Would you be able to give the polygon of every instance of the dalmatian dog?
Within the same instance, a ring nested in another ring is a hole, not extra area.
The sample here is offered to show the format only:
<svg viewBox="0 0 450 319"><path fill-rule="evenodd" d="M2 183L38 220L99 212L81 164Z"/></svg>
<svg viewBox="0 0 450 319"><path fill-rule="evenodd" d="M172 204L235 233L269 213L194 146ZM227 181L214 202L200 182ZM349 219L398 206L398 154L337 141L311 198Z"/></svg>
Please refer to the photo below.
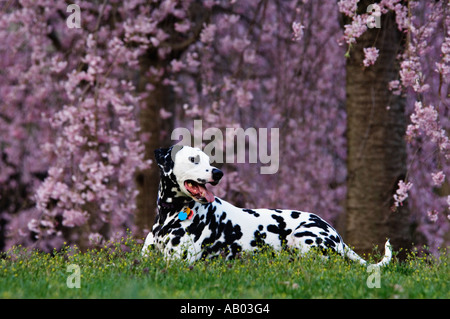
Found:
<svg viewBox="0 0 450 319"><path fill-rule="evenodd" d="M276 250L291 249L303 254L315 247L325 252L332 250L347 258L363 264L367 263L344 243L341 237L333 227L317 215L296 210L266 209L251 209L239 208L218 197L206 188L206 184L217 185L223 175L222 171L210 165L209 157L198 148L176 145L166 149L162 148L154 151L161 177L158 195L158 213L152 230L146 238L142 252L145 256L148 247L152 246L164 253L165 258L182 258L192 262L200 259L221 256L231 259L242 251L251 251L268 244ZM375 266L384 266L391 261L392 251L388 240L385 245L385 257Z"/></svg>

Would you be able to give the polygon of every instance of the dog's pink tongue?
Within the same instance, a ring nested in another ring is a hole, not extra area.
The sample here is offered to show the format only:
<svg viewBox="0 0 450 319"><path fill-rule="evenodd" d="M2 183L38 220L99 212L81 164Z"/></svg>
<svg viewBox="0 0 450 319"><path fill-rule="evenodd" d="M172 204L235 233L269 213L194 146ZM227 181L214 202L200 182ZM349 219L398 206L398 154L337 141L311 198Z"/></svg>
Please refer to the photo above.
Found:
<svg viewBox="0 0 450 319"><path fill-rule="evenodd" d="M202 196L210 203L212 203L215 199L215 197L213 193L205 188L201 187L205 190L202 191Z"/></svg>

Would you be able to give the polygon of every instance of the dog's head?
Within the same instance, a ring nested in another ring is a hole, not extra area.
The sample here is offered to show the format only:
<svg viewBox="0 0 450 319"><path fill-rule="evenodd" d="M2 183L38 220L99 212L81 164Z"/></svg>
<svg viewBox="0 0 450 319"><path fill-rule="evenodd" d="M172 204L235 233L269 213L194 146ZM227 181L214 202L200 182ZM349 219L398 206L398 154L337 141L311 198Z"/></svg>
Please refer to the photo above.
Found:
<svg viewBox="0 0 450 319"><path fill-rule="evenodd" d="M161 171L161 178L169 178L173 181L178 184L182 194L195 200L202 203L210 202L214 202L214 194L206 188L207 182L215 186L219 182L223 175L222 171L210 165L209 156L197 148L176 145L169 148L162 148L155 150L156 161Z"/></svg>

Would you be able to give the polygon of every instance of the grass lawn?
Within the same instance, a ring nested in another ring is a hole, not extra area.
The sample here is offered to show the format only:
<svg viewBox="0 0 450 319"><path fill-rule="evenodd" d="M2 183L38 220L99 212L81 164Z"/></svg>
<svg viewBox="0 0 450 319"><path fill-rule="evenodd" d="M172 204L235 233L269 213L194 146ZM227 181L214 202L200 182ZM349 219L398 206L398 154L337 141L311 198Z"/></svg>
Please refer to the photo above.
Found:
<svg viewBox="0 0 450 319"><path fill-rule="evenodd" d="M81 253L76 247L67 247L61 251L50 254L17 247L0 256L0 298L177 298L184 299L207 298L450 298L450 270L448 253L443 252L439 259L420 257L412 253L405 262L394 261L389 265L378 272L374 269L368 269L338 256L331 256L327 260L312 253L302 257L293 256L287 252L276 252L265 250L258 253L244 254L236 260L226 261L220 258L206 261L200 261L192 265L176 260L166 262L159 252L151 251L148 257L141 257L140 252L141 246L132 239L124 238L121 242L108 244L100 248Z"/></svg>

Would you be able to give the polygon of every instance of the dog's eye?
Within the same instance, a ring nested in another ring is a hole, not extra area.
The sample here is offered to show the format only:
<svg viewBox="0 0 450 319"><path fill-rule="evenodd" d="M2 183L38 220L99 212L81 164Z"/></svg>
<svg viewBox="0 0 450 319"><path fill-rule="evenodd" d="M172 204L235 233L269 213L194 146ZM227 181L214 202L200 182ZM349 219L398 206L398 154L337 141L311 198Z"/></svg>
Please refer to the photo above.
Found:
<svg viewBox="0 0 450 319"><path fill-rule="evenodd" d="M189 157L189 161L192 163L198 164L200 160L199 156L198 155L195 157Z"/></svg>

